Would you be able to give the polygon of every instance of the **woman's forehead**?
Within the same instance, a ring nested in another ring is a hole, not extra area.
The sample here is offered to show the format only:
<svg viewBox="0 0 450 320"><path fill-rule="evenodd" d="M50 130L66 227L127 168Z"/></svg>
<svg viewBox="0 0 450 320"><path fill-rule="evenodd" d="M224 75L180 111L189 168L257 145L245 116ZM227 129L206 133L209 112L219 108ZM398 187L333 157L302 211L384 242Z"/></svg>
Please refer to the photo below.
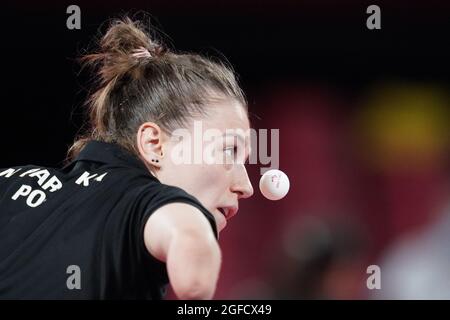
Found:
<svg viewBox="0 0 450 320"><path fill-rule="evenodd" d="M209 112L207 116L204 119L206 125L215 127L220 130L233 129L241 129L245 130L249 129L250 124L247 111L241 103L233 99L225 99L227 100L216 101L211 103L209 107L211 108L212 112Z"/></svg>

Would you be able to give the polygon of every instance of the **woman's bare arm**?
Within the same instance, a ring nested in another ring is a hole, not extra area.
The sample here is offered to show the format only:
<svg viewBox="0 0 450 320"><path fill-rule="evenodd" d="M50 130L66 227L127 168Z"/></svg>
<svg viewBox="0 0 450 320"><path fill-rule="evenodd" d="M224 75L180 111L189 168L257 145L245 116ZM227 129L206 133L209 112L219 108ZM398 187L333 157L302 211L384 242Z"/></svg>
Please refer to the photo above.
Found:
<svg viewBox="0 0 450 320"><path fill-rule="evenodd" d="M170 282L175 293L179 299L211 299L215 291L221 264L221 251L208 220L198 209L188 204L180 203L174 203L161 207L152 214L145 225L144 234L145 245L150 254L166 263Z"/></svg>

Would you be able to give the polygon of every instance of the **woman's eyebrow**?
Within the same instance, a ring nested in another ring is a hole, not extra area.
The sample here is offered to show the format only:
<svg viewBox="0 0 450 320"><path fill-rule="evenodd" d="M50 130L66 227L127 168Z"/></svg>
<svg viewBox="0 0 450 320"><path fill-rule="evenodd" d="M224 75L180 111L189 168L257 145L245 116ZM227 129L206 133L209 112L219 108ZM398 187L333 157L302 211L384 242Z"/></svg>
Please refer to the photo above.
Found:
<svg viewBox="0 0 450 320"><path fill-rule="evenodd" d="M245 146L246 139L241 135L234 133L225 133L224 132L223 137L229 136L233 137L237 137Z"/></svg>

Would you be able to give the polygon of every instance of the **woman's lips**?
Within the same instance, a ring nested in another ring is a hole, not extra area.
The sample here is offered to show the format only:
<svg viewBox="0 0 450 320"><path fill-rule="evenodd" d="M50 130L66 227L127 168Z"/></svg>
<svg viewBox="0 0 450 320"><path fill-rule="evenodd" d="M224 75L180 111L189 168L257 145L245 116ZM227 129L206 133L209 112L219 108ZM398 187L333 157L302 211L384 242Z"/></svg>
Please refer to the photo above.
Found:
<svg viewBox="0 0 450 320"><path fill-rule="evenodd" d="M217 227L219 231L223 230L226 226L227 224L227 220L232 218L233 216L237 214L238 208L237 204L236 206L231 206L217 207L214 212L216 214L214 214L216 221Z"/></svg>
<svg viewBox="0 0 450 320"><path fill-rule="evenodd" d="M235 206L219 207L218 209L225 217L227 221L237 214L238 210L238 206L237 205Z"/></svg>
<svg viewBox="0 0 450 320"><path fill-rule="evenodd" d="M219 230L219 231L224 229L225 228L227 224L227 220L224 214L221 210L217 209L215 210L216 214L215 217L217 226Z"/></svg>

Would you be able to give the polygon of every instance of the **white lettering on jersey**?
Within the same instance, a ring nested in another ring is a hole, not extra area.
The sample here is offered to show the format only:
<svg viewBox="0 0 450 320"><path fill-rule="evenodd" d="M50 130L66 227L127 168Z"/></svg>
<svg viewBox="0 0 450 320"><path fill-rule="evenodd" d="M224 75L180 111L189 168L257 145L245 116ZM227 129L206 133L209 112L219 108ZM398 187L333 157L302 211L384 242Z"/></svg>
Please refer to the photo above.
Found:
<svg viewBox="0 0 450 320"><path fill-rule="evenodd" d="M55 176L53 176L41 187L45 190L49 189L50 187L49 191L52 192L56 191L62 188L62 184L60 180Z"/></svg>
<svg viewBox="0 0 450 320"><path fill-rule="evenodd" d="M20 177L24 177L24 176L29 174L40 170L40 168L34 168L36 169L32 169L28 170L20 175Z"/></svg>
<svg viewBox="0 0 450 320"><path fill-rule="evenodd" d="M7 169L1 172L0 173L0 177L3 176L7 178L11 177L13 175L22 169L23 168L19 168L15 170L12 168L8 169Z"/></svg>
<svg viewBox="0 0 450 320"><path fill-rule="evenodd" d="M90 185L89 184L90 180L96 177L98 177L94 180L101 182L104 177L108 173L105 173L100 176L97 174L90 175L90 173L86 171L74 182L79 185L84 184L82 185L86 187Z"/></svg>
<svg viewBox="0 0 450 320"><path fill-rule="evenodd" d="M31 207L36 207L43 203L46 199L46 195L43 191L39 190L35 190L31 192L26 201L27 205ZM38 198L36 201L36 197L38 197Z"/></svg>
<svg viewBox="0 0 450 320"><path fill-rule="evenodd" d="M97 180L95 181L101 182L103 178L108 174L106 173L103 174L98 177L94 179Z"/></svg>
<svg viewBox="0 0 450 320"><path fill-rule="evenodd" d="M26 185L22 185L19 189L12 197L13 200L17 200L19 196L26 196L30 193L32 189L31 186Z"/></svg>
<svg viewBox="0 0 450 320"><path fill-rule="evenodd" d="M27 197L26 202L26 204L30 207L36 207L43 203L46 199L46 196L44 192L40 190L34 190L33 192L31 186L27 185L22 185L19 189L12 197L13 200L17 200L20 196Z"/></svg>
<svg viewBox="0 0 450 320"><path fill-rule="evenodd" d="M29 177L37 177L39 178L38 183L41 186L47 179L50 175L49 171L45 169L41 170L40 170L29 175Z"/></svg>
<svg viewBox="0 0 450 320"><path fill-rule="evenodd" d="M26 204L30 207L37 207L46 201L46 193L43 191L54 192L60 190L63 186L62 182L57 177L53 175L53 177L47 169L35 168L24 172L18 177L23 177L27 176L38 179L37 183L43 190L35 189L34 191L32 186L28 185L22 185L14 194L11 199L16 200L21 197L26 198ZM101 182L108 173L108 171L100 175L98 174L91 174L86 171L74 182L85 187L89 186L91 181ZM0 177L9 178L24 168L13 169L15 168L11 168L0 172Z"/></svg>
<svg viewBox="0 0 450 320"><path fill-rule="evenodd" d="M20 177L23 177L27 175L30 177L34 178L38 178L37 184L38 183L42 188L42 189L46 190L50 188L49 192L53 192L62 188L62 184L60 180L55 176L50 176L50 172L46 169L34 168L36 169L32 169L28 170L20 175Z"/></svg>

